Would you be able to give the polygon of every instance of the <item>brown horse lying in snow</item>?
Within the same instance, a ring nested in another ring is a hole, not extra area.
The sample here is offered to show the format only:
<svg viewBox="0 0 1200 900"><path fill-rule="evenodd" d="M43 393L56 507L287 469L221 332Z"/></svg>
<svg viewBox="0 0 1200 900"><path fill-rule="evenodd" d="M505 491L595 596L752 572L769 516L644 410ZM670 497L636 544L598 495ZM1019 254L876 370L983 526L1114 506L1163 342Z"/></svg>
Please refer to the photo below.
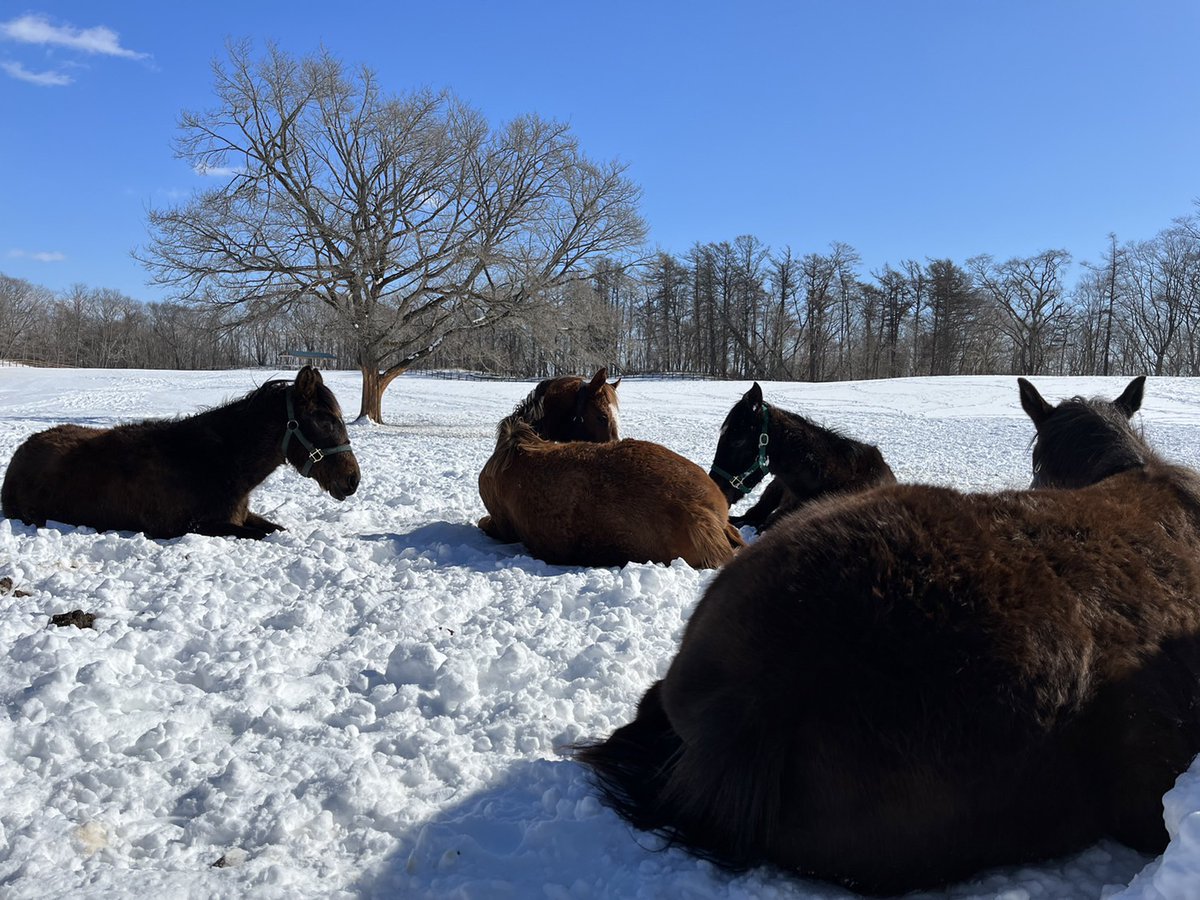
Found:
<svg viewBox="0 0 1200 900"><path fill-rule="evenodd" d="M522 541L533 555L551 563L569 565L620 566L632 561L669 562L679 557L698 569L723 565L745 542L728 520L727 504L719 488L699 466L662 446L642 441L552 443L539 437L531 425L515 413L500 422L496 448L479 475L479 492L489 513L478 522L487 535L506 542Z"/></svg>
<svg viewBox="0 0 1200 900"><path fill-rule="evenodd" d="M271 381L233 403L176 420L151 420L104 429L65 424L34 434L17 448L7 470L0 494L4 516L40 526L51 520L103 530L135 531L163 539L189 533L260 538L283 527L249 511L249 493L285 460L340 501L357 490L359 470L336 399L315 368L305 366L293 382Z"/></svg>
<svg viewBox="0 0 1200 900"><path fill-rule="evenodd" d="M1053 407L1022 381L1022 404L1036 425L1035 485L1052 489L970 495L939 487L895 484L817 502L784 519L719 573L695 609L667 675L646 692L632 721L603 741L579 749L579 758L595 770L609 803L638 828L660 831L677 844L734 868L769 863L873 893L901 893L965 878L986 867L1039 860L1079 850L1107 835L1146 853L1160 853L1167 841L1161 798L1200 750L1200 475L1160 460L1127 421L1141 404L1141 378L1114 402L1075 398Z"/></svg>

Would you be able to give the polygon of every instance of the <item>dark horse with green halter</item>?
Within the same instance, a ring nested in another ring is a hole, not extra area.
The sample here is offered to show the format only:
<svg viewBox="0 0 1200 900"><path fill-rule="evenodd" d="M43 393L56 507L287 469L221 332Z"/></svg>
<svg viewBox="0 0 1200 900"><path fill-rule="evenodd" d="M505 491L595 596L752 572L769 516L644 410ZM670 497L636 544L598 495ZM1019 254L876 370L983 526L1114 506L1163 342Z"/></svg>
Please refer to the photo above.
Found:
<svg viewBox="0 0 1200 900"><path fill-rule="evenodd" d="M774 476L758 501L744 515L730 518L734 526L749 525L763 531L803 505L827 494L852 492L896 481L878 448L819 425L804 417L765 403L760 386L756 382L734 406L723 423L710 473L731 505L746 497L769 472Z"/></svg>
<svg viewBox="0 0 1200 900"><path fill-rule="evenodd" d="M30 436L16 451L6 473L0 496L5 516L40 526L51 520L103 530L141 531L152 537L174 537L189 532L259 539L283 527L249 510L249 493L283 462L290 462L304 477L312 477L338 501L356 492L360 475L338 404L316 368L304 367L293 382L271 381L233 403L177 420L151 420L103 429L64 424Z"/></svg>
<svg viewBox="0 0 1200 900"><path fill-rule="evenodd" d="M1037 429L1037 489L975 495L924 485L888 485L811 502L733 558L717 575L692 614L667 675L645 692L634 720L600 742L578 749L578 758L593 769L608 802L637 828L660 832L672 843L735 869L766 863L875 894L897 894L963 879L991 866L1022 864L1074 852L1108 836L1145 853L1160 853L1167 842L1161 798L1200 750L1200 474L1160 460L1127 420L1140 406L1142 382L1138 379L1115 401L1072 399L1053 407L1022 382L1021 399Z"/></svg>

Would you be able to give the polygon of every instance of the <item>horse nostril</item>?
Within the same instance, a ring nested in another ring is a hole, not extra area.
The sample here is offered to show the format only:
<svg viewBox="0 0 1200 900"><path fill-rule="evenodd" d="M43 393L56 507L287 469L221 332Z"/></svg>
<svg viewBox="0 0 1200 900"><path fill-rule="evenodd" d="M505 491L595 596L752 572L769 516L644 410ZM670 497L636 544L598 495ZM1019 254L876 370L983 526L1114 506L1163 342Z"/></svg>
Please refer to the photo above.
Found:
<svg viewBox="0 0 1200 900"><path fill-rule="evenodd" d="M354 494L360 482L360 476L358 472L350 474L347 481L347 494Z"/></svg>

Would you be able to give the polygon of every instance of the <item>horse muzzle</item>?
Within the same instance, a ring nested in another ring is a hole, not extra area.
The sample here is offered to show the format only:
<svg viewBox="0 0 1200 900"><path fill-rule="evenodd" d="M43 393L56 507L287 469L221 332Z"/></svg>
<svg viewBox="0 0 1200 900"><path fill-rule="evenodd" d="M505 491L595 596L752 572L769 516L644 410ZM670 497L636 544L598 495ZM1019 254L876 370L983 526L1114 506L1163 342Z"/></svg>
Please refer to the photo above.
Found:
<svg viewBox="0 0 1200 900"><path fill-rule="evenodd" d="M315 469L312 476L325 491L336 500L342 501L356 492L360 482L360 471L357 463L352 454L345 454L340 457L328 457L324 462L331 465L332 471L327 472L320 468Z"/></svg>

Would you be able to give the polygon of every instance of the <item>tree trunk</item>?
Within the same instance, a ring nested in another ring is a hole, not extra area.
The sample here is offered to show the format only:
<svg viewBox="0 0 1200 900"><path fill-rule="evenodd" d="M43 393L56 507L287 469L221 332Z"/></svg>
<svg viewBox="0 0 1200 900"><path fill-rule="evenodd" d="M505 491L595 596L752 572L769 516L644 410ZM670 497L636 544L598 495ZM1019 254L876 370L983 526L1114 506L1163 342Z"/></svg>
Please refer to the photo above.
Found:
<svg viewBox="0 0 1200 900"><path fill-rule="evenodd" d="M359 420L365 418L378 424L383 424L381 405L383 393L393 380L407 370L396 366L381 373L376 365L361 365L360 369L362 376L362 390Z"/></svg>

